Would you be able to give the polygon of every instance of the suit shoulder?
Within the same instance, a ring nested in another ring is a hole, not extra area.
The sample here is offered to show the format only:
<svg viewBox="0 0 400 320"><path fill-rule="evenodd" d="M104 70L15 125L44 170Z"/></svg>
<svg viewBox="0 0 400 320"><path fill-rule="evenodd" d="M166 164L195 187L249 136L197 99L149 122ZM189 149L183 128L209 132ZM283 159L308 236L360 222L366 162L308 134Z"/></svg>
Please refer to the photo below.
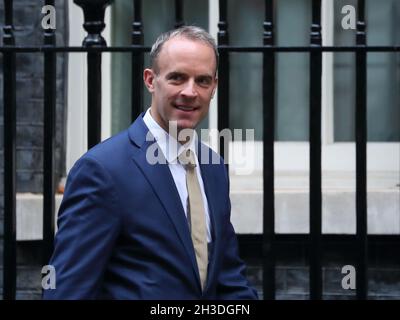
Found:
<svg viewBox="0 0 400 320"><path fill-rule="evenodd" d="M103 165L114 162L116 159L116 157L120 157L128 152L130 143L127 129L101 142L90 149L78 160L91 159L96 161Z"/></svg>

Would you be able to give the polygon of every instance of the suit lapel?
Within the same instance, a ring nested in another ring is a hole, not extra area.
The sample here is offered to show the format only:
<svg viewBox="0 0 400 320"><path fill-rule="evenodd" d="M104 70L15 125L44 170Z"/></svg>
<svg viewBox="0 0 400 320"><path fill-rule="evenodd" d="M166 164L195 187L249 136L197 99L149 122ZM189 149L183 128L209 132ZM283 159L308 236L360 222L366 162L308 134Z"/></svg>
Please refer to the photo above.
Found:
<svg viewBox="0 0 400 320"><path fill-rule="evenodd" d="M146 157L146 153L149 147L155 141L144 141L148 130L143 121L142 117L139 117L129 129L129 133L131 140L140 147L135 149L132 159L140 169L151 186L172 222L179 237L192 263L193 270L198 280L200 287L200 280L193 246L187 221L175 183L166 161L159 164L150 164ZM159 158L163 158L163 153L159 150Z"/></svg>

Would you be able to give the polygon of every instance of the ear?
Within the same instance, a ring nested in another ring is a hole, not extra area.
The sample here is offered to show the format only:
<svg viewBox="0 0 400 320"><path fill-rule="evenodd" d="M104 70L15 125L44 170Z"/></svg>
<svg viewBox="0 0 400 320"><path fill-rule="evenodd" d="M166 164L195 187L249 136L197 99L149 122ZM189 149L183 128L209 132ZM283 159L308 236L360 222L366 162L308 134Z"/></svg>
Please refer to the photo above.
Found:
<svg viewBox="0 0 400 320"><path fill-rule="evenodd" d="M152 93L154 92L154 84L155 74L153 70L151 69L145 69L143 72L143 77L144 83L146 86L149 92Z"/></svg>

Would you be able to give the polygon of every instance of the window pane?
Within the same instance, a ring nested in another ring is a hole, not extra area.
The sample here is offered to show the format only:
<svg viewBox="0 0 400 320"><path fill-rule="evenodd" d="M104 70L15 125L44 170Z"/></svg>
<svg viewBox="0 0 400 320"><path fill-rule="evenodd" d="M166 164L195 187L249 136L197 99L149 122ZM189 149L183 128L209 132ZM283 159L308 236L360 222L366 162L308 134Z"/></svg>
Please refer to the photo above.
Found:
<svg viewBox="0 0 400 320"><path fill-rule="evenodd" d="M305 53L276 54L276 136L277 140L303 141L308 139L308 124L309 86L308 82L309 62L309 55ZM255 139L262 140L262 71L263 65L262 54L252 53L231 53L230 58L231 73L230 86L230 124L232 128L255 128ZM230 0L228 10L229 33L231 44L248 46L257 45L262 45L264 13L264 1L260 0L245 1ZM276 1L277 13L275 29L277 33L277 45L308 45L311 22L311 1L285 0Z"/></svg>
<svg viewBox="0 0 400 320"><path fill-rule="evenodd" d="M309 53L281 53L277 54L277 90L276 95L277 109L276 113L277 129L276 136L278 141L305 141L309 139ZM277 1L277 46L308 46L310 42L311 14L311 1L284 0L286 1Z"/></svg>
<svg viewBox="0 0 400 320"><path fill-rule="evenodd" d="M367 136L368 141L400 141L400 97L399 93L400 71L400 58L398 53L368 53L367 58L367 121L368 125ZM334 53L334 133L335 141L355 141L355 53ZM386 0L380 1L366 0L367 41L368 45L400 45L400 29L397 24L400 18L400 2L395 0ZM342 16L341 11L342 6L349 4L355 5L357 1L339 0L334 2L335 8L335 45L355 45L355 31L341 29L341 23Z"/></svg>
<svg viewBox="0 0 400 320"><path fill-rule="evenodd" d="M255 129L255 140L262 140L262 69L263 65L261 53L230 53L230 127L237 129ZM264 10L264 1L260 0L243 1L239 0L233 0L228 2L228 28L231 45L246 46L251 46L262 45Z"/></svg>

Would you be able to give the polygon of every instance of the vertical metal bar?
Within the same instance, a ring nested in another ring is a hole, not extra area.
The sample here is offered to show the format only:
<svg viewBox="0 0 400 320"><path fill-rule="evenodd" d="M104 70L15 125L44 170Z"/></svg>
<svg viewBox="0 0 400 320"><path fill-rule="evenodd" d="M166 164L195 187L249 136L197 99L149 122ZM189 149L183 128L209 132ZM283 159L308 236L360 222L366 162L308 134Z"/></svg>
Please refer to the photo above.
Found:
<svg viewBox="0 0 400 320"><path fill-rule="evenodd" d="M356 293L358 299L367 299L367 294L368 290L367 283L367 245L367 186L367 163L366 154L367 132L366 101L366 68L366 51L357 51L356 56L356 150L356 232L358 253L356 279ZM358 15L356 41L357 46L362 47L366 47L366 28L364 15L365 9L365 4L364 0L358 0Z"/></svg>
<svg viewBox="0 0 400 320"><path fill-rule="evenodd" d="M3 300L14 300L16 296L16 198L16 169L15 164L16 154L16 59L15 52L6 52L3 57L3 74L4 114L4 240L3 289ZM4 46L13 46L15 43L13 32L13 0L4 0L5 16L5 24L3 28L3 42Z"/></svg>
<svg viewBox="0 0 400 320"><path fill-rule="evenodd" d="M89 149L101 141L101 81L102 83L101 74L101 53L88 53L87 57L88 73L88 147Z"/></svg>
<svg viewBox="0 0 400 320"><path fill-rule="evenodd" d="M143 78L142 76L144 64L144 55L143 51L136 51L132 53L132 91L131 95L132 103L132 122L136 119L142 111L143 107ZM143 46L142 18L142 0L134 0L134 20L132 26L132 46Z"/></svg>
<svg viewBox="0 0 400 320"><path fill-rule="evenodd" d="M95 52L89 52L87 56L88 72L88 149L100 142L101 138L101 70L101 53ZM106 42L100 33L105 29L104 16L106 7L113 1L111 0L74 0L75 3L83 9L85 21L83 25L88 34L83 41L83 47L91 47L106 46Z"/></svg>
<svg viewBox="0 0 400 320"><path fill-rule="evenodd" d="M275 223L274 188L274 162L275 116L275 52L270 51L263 53L263 191L263 285L263 291L264 299L275 299L275 256L274 249L275 231L274 227ZM273 19L274 11L273 0L265 0L265 15L263 39L264 46L271 47L274 45L274 30Z"/></svg>
<svg viewBox="0 0 400 320"><path fill-rule="evenodd" d="M184 25L185 25L185 23L183 17L183 0L175 0L175 28L178 28Z"/></svg>
<svg viewBox="0 0 400 320"><path fill-rule="evenodd" d="M46 52L44 55L44 165L44 195L43 218L43 239L44 243L43 254L43 264L47 264L53 251L54 232L55 230L54 222L55 200L55 180L54 176L55 166L55 143L56 95L56 53ZM44 32L44 46L55 46L56 42L55 31L52 29L46 29ZM54 0L46 0L44 5L50 5L54 6Z"/></svg>
<svg viewBox="0 0 400 320"><path fill-rule="evenodd" d="M220 133L224 128L229 128L229 66L229 53L226 51L221 51L219 52L218 91L218 129ZM229 43L228 27L227 16L227 0L219 0L219 20L218 27L219 29L217 37L218 39L218 45L228 45ZM230 156L229 155L229 151L225 149L225 144L223 139L221 134L219 143L221 156L225 159L226 164L228 160L224 158Z"/></svg>
<svg viewBox="0 0 400 320"><path fill-rule="evenodd" d="M322 51L314 51L310 53L310 259L310 300L322 299L322 294L321 241L321 229L322 198L321 181L322 177L321 172L321 97ZM321 32L321 0L312 0L312 24L310 38L311 47L320 47L322 43Z"/></svg>

